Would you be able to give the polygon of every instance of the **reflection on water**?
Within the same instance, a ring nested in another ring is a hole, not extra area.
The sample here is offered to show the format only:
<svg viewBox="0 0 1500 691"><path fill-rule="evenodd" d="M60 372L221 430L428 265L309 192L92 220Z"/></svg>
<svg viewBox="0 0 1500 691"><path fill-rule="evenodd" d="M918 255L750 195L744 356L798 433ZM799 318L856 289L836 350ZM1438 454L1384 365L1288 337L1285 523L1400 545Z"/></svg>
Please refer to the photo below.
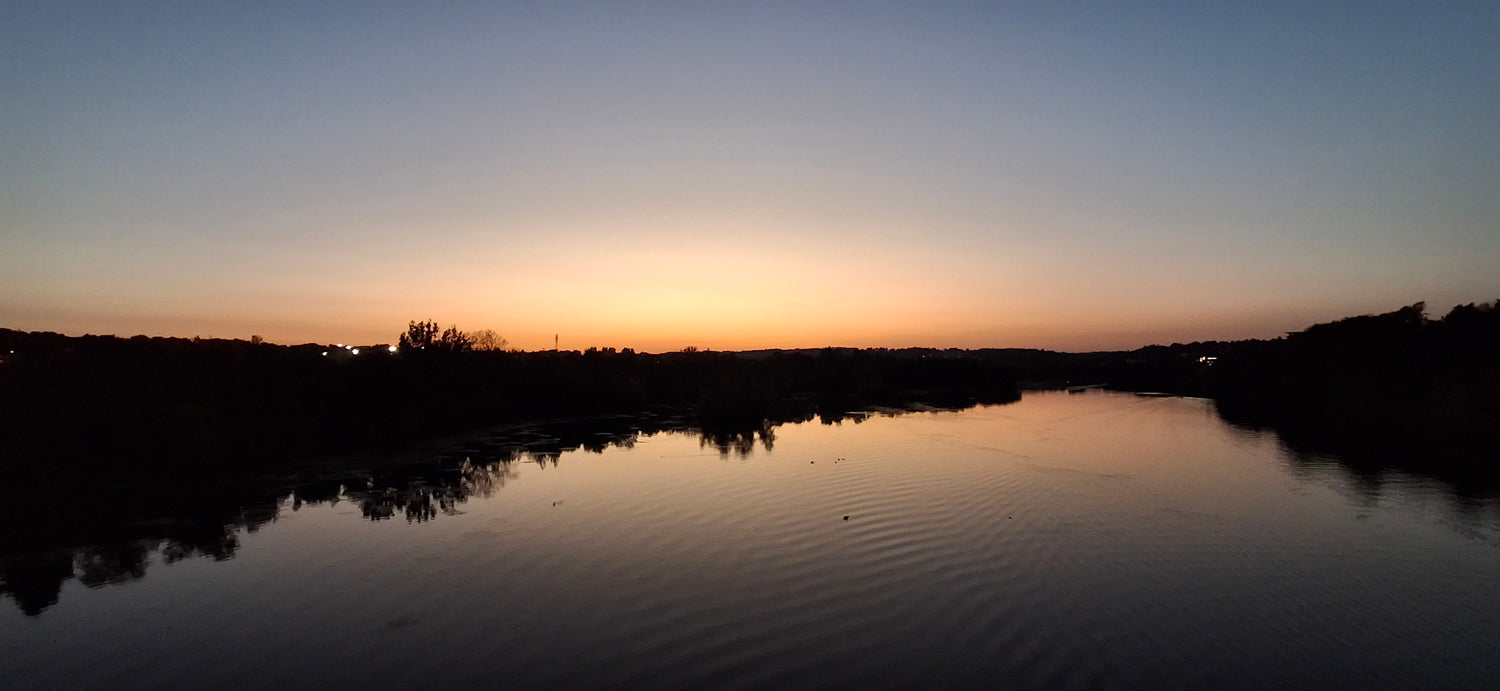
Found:
<svg viewBox="0 0 1500 691"><path fill-rule="evenodd" d="M732 453L740 457L746 457L754 451L757 439L766 452L773 450L775 440L774 425L766 420L759 428L734 430L724 429L703 431L699 433L700 447L714 447L722 457Z"/></svg>
<svg viewBox="0 0 1500 691"><path fill-rule="evenodd" d="M449 441L427 463L408 462L376 470L318 478L259 478L239 481L242 492L227 491L222 483L102 489L84 484L40 503L24 498L11 504L11 518L0 529L0 592L10 596L26 614L35 616L57 602L63 583L74 578L91 589L143 578L155 554L166 565L196 556L221 561L235 557L241 532L253 532L275 519L283 502L294 512L308 505L351 503L371 522L403 517L410 524L460 514L460 506L473 497L489 498L517 477L517 465L531 463L539 468L556 467L565 453L579 451L599 454L610 448L632 449L640 439L658 434L695 436L700 448L716 450L721 457L747 458L758 448L774 451L778 426L809 421L811 414L786 421L763 420L758 426L702 428L675 417L614 417L507 426ZM1365 453L1347 458L1319 451L1303 437L1295 445L1279 440L1284 462L1298 477L1331 485L1364 506L1376 506L1391 487L1410 497L1445 502L1459 527L1500 519L1500 494L1491 474L1439 472L1426 476L1405 470L1421 460ZM859 424L870 418L934 409L920 407L818 414L821 425ZM1242 440L1257 440L1268 433L1250 426L1228 425L1224 429ZM125 493L138 494L129 501L117 501Z"/></svg>
<svg viewBox="0 0 1500 691"><path fill-rule="evenodd" d="M466 457L456 471L455 482L451 485L444 481L435 486L419 481L409 481L405 487L380 486L372 476L361 490L341 489L340 494L329 501L349 500L357 504L363 516L373 521L389 519L401 512L409 523L431 520L439 514L453 516L459 513L458 506L472 497L489 498L508 481L517 477L511 466L515 459L477 464ZM539 455L536 460L540 464L546 464L549 458ZM301 507L302 499L294 501L294 510ZM550 460L555 466L557 457L553 455Z"/></svg>
<svg viewBox="0 0 1500 691"><path fill-rule="evenodd" d="M1235 419L1229 421L1228 428L1244 435L1272 435L1276 440L1286 467L1299 478L1333 487L1357 504L1374 507L1394 497L1410 502L1420 502L1443 506L1457 525L1500 520L1500 459L1478 451L1455 457L1455 449L1446 446L1441 452L1413 448L1408 444L1383 445L1379 439L1366 440L1354 448L1341 447L1337 442L1340 437L1319 435L1316 430L1302 427L1287 431L1261 427Z"/></svg>
<svg viewBox="0 0 1500 691"><path fill-rule="evenodd" d="M670 418L624 418L506 427L453 439L418 459L303 475L151 486L72 486L20 493L0 534L0 589L20 606L0 618L0 680L8 688L332 684L356 668L395 684L456 683L528 686L963 686L1007 681L1029 687L1476 686L1499 672L1500 503L1487 488L1290 450L1269 432L1226 425L1207 401L1093 392L1029 394L1018 404L928 414L881 410L732 429L697 430Z"/></svg>
<svg viewBox="0 0 1500 691"><path fill-rule="evenodd" d="M247 487L242 494L217 482L102 487L86 483L59 488L52 492L36 491L15 493L6 505L6 520L0 522L0 592L10 596L25 613L33 617L57 602L64 582L74 578L91 589L143 578L155 557L166 565L199 556L222 562L236 556L242 533L252 533L276 519L279 503L275 494Z"/></svg>
<svg viewBox="0 0 1500 691"><path fill-rule="evenodd" d="M459 514L461 505L473 497L488 498L518 476L515 467L526 463L555 468L563 454L577 450L597 454L611 448L631 449L642 436L677 434L697 437L701 447L716 449L720 455L749 456L758 442L767 452L773 447L777 422L768 420L744 429L692 426L684 418L642 416L599 418L506 426L447 441L427 462L407 462L373 470L340 472L331 477L179 478L175 482L150 485L79 481L54 493L25 493L8 503L0 530L0 593L11 597L25 614L35 616L57 603L64 583L72 579L92 589L143 578L154 559L166 565L195 556L224 561L235 557L242 532L253 532L276 519L284 502L293 512L309 506L346 502L359 507L361 516L374 522L401 517L411 524Z"/></svg>
<svg viewBox="0 0 1500 691"><path fill-rule="evenodd" d="M1440 508L1451 528L1468 535L1477 535L1500 524L1500 492L1489 472L1460 477L1447 473L1422 474L1403 469L1410 466L1410 460L1397 465L1373 465L1366 462L1351 463L1339 457L1317 452L1310 452L1283 445L1286 466L1299 479L1333 488L1353 505L1372 509L1393 503Z"/></svg>

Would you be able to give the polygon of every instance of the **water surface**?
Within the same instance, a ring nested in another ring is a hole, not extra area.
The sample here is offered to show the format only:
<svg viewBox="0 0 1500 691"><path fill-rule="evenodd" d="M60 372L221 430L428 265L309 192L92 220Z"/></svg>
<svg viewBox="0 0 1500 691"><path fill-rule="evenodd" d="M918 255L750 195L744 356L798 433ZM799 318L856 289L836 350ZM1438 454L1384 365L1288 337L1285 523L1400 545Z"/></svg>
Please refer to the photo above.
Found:
<svg viewBox="0 0 1500 691"><path fill-rule="evenodd" d="M89 579L84 551L53 605L30 617L14 606L0 611L0 686L7 688L265 688L338 684L675 687L990 686L1069 688L1250 687L1493 687L1500 675L1500 511L1490 499L1462 495L1449 485L1404 475L1350 475L1336 460L1292 456L1271 433L1242 431L1221 421L1208 400L1034 392L1011 405L782 426L717 446L693 434L625 435L626 445L497 461L479 454L465 471L444 467L451 484L417 487L345 476L328 495L284 496L265 516L235 523L233 550L201 559L161 541L135 545L143 559L122 577Z"/></svg>

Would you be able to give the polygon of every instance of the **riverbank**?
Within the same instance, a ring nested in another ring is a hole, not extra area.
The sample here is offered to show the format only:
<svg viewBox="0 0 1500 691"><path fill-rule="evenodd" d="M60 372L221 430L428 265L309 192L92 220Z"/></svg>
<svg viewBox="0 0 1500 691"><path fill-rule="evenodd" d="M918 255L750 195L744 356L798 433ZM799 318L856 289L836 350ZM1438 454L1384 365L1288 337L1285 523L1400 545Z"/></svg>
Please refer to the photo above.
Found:
<svg viewBox="0 0 1500 691"><path fill-rule="evenodd" d="M288 346L233 340L61 335L0 330L0 469L15 477L53 477L70 472L151 478L272 467L324 456L362 452L391 453L441 435L536 419L646 414L661 410L729 439L769 424L839 416L877 406L953 408L1017 400L1021 387L1080 388L1102 384L1124 391L1155 391L1213 398L1226 418L1239 424L1274 429L1304 448L1372 457L1396 449L1415 470L1423 464L1489 472L1500 449L1500 311L1493 305L1461 305L1440 319L1429 319L1420 303L1394 312L1323 323L1279 339L1158 345L1123 352L1065 353L1025 349L809 349L731 353L693 350L656 354L609 350L523 352L374 349L355 355L349 349L311 344Z"/></svg>
<svg viewBox="0 0 1500 691"><path fill-rule="evenodd" d="M67 469L140 475L168 475L273 466L298 459L362 451L395 451L431 437L513 421L645 412L670 407L696 425L708 427L759 426L764 420L786 421L837 415L875 405L927 404L944 408L1018 399L1014 369L1002 362L969 353L830 349L746 357L732 353L687 351L654 355L612 350L521 352L452 352L375 350L355 356L316 345L286 346L240 341L98 336L77 337L7 331L0 333L0 348L14 352L0 368L0 448L5 449L3 469L12 474L50 476Z"/></svg>

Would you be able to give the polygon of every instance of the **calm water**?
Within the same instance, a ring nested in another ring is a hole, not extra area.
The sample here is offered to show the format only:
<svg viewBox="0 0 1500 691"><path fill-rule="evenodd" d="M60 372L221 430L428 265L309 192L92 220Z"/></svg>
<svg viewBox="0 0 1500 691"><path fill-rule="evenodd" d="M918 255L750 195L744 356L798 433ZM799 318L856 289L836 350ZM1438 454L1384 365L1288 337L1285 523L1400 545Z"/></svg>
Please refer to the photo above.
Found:
<svg viewBox="0 0 1500 691"><path fill-rule="evenodd" d="M240 533L233 559L186 558L158 548L133 579L67 579L56 603L33 617L0 602L0 688L277 688L379 683L385 686L667 686L672 687L991 686L1063 688L1300 687L1495 688L1500 682L1500 510L1487 500L1458 498L1451 487L1402 475L1356 476L1332 460L1291 458L1271 434L1241 431L1220 422L1208 401L1092 392L1027 394L1020 403L962 411L872 417L859 423L783 425L751 446L722 450L684 433L640 437L632 445L471 467L456 495L407 514L404 495L352 479L337 502L282 499L274 520Z"/></svg>

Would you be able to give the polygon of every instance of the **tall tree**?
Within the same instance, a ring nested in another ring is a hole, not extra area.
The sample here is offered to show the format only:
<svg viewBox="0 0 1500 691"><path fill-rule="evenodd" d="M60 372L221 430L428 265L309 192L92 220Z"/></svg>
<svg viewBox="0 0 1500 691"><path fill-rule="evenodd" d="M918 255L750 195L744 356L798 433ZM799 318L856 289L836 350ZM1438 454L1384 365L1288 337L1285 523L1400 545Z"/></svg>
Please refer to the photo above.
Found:
<svg viewBox="0 0 1500 691"><path fill-rule="evenodd" d="M431 319L423 322L411 321L406 332L399 337L399 348L402 350L423 349L434 344L438 337L439 325Z"/></svg>

